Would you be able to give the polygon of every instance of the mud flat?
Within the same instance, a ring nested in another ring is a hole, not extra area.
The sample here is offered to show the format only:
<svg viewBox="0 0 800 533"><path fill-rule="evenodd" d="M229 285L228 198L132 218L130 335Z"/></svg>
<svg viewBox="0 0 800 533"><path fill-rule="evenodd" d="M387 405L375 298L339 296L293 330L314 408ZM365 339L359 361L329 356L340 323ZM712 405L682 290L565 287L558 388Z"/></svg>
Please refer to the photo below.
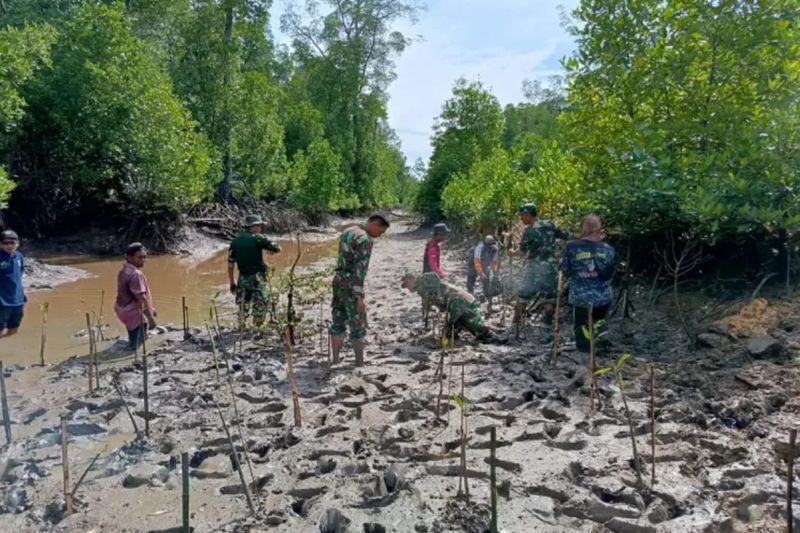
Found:
<svg viewBox="0 0 800 533"><path fill-rule="evenodd" d="M489 520L489 431L496 426L500 530L507 532L664 532L781 531L785 524L786 443L789 428L800 420L799 330L796 325L797 302L768 303L752 328L713 323L702 348L688 348L668 307L651 309L634 322L611 321L615 353L632 349L636 358L625 365L626 392L642 462L645 488L637 487L628 426L620 395L605 376L600 381L602 408L590 411L586 367L567 337L557 368L550 367L550 349L535 322L526 329L524 340L503 345L473 345L465 337L446 352L443 383L433 377L441 354L435 336L423 327L418 299L397 289L403 270L420 263L425 234L400 225L389 237L376 243L367 287L371 342L366 367L354 369L351 356L329 370L317 335L319 308L307 309L308 335L300 341L295 356L303 425L295 429L283 349L275 338L225 331L223 339L245 440L240 442L224 365L218 382L208 335L197 327L185 342L181 331L170 329L152 338L148 363L150 438L136 440L125 404L143 430L142 366L128 359L102 361L100 392L88 395L87 363L78 357L45 369L13 367L6 370L14 442L0 452L0 528L4 531L166 531L181 525L180 452L190 455L192 525L195 531L378 532L484 532ZM99 454L75 496L75 514L64 515L59 416L67 417L72 484ZM461 390L462 366L468 417L466 452L471 502L459 497L460 410L450 398ZM242 456L247 443L254 476L242 466L261 514L251 518L231 454ZM656 482L651 487L650 367L656 371ZM462 251L446 256L445 269L463 283ZM220 407L235 439L233 450L223 432L215 404ZM109 383L117 374L124 401ZM489 323L500 328L502 314L497 310ZM795 493L795 514L800 517L800 501Z"/></svg>

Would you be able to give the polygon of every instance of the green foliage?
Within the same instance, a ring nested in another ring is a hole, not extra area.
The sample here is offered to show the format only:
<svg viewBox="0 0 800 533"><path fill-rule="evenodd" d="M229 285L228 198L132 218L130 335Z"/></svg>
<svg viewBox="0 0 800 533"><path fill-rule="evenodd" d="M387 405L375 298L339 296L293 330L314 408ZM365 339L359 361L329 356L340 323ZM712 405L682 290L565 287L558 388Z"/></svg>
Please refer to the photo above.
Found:
<svg viewBox="0 0 800 533"><path fill-rule="evenodd" d="M294 163L297 169L299 179L292 200L293 205L305 212L315 214L332 210L338 208L340 175L340 159L325 139L312 141L307 154L302 151L296 153Z"/></svg>
<svg viewBox="0 0 800 533"><path fill-rule="evenodd" d="M800 57L798 26L792 22L800 16L800 4L788 1L755 3L744 0L705 2L644 0L628 4L608 0L585 2L573 13L578 22L571 28L580 49L564 62L569 78L568 106L561 119L574 152L588 171L593 203L605 213L607 220L627 233L651 234L669 227L687 227L711 242L740 235L773 233L779 228L796 228L800 219L798 160L800 137L795 127L799 117Z"/></svg>
<svg viewBox="0 0 800 533"><path fill-rule="evenodd" d="M420 188L417 200L417 209L429 219L439 219L443 211L442 194L448 184L455 176L467 174L475 163L491 155L500 144L503 132L503 114L497 99L478 81L469 82L462 78L455 83L452 97L445 103L434 128L433 150L427 174Z"/></svg>

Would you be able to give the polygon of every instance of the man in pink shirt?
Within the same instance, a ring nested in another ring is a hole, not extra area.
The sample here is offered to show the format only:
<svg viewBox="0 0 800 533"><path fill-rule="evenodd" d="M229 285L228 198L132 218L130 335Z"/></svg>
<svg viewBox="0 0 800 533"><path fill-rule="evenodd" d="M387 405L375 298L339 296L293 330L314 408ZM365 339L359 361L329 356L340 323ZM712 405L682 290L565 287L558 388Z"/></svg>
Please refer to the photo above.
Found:
<svg viewBox="0 0 800 533"><path fill-rule="evenodd" d="M136 242L129 245L126 251L126 261L118 274L118 280L117 295L114 309L118 317L125 326L128 332L129 340L127 348L135 351L144 337L142 311L150 329L156 328L156 311L154 307L146 276L141 270L147 258L147 249L140 243Z"/></svg>
<svg viewBox="0 0 800 533"><path fill-rule="evenodd" d="M441 244L446 238L449 233L448 227L444 223L440 223L433 226L433 236L427 243L423 259L423 273L432 272L436 273L441 280L447 278L442 270L440 258L441 254Z"/></svg>

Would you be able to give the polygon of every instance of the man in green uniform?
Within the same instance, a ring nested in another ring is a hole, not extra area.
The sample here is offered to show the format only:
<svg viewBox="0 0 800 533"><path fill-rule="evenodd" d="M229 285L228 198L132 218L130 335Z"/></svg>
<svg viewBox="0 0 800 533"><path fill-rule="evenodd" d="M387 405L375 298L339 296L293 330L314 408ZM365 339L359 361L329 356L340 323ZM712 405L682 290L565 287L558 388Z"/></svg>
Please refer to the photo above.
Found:
<svg viewBox="0 0 800 533"><path fill-rule="evenodd" d="M403 276L401 286L411 292L415 292L422 297L424 305L434 305L442 311L447 312L447 330L444 335L448 336L452 334L452 328L466 330L475 336L481 342L492 342L497 340L491 330L486 326L480 313L478 302L474 295L443 280L433 272L427 272L419 276L409 273Z"/></svg>
<svg viewBox="0 0 800 533"><path fill-rule="evenodd" d="M367 326L367 320L364 287L373 245L373 239L380 237L389 228L389 222L381 215L373 214L366 223L348 228L342 232L339 242L339 253L334 277L332 283L332 321L329 331L331 338L331 347L334 364L339 362L339 355L344 343L344 336L348 327L355 355L356 366L363 366L363 359Z"/></svg>
<svg viewBox="0 0 800 533"><path fill-rule="evenodd" d="M260 215L253 214L246 218L243 230L232 241L229 248L227 269L231 292L235 295L237 304L242 311L239 319L244 322L252 312L254 326L259 326L263 324L268 310L269 295L266 281L267 267L263 258L263 251L273 254L281 251L280 245L263 235L263 221ZM234 280L234 267L238 268L239 272L238 283Z"/></svg>
<svg viewBox="0 0 800 533"><path fill-rule="evenodd" d="M566 240L570 237L568 233L560 229L552 222L548 220L539 220L537 206L532 203L526 203L519 207L520 218L525 225L518 253L527 259L527 267L518 294L519 301L515 309L514 324L519 324L526 308L531 300L538 296L544 299L543 314L543 319L546 324L551 323L555 308L554 301L557 290L557 267L555 259L556 239Z"/></svg>

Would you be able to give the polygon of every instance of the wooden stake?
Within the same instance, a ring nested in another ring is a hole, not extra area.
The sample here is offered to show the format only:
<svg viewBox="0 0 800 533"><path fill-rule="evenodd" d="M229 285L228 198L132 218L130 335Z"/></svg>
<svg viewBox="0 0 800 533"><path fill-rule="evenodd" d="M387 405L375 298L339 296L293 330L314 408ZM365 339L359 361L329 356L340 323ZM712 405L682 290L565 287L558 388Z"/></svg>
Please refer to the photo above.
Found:
<svg viewBox="0 0 800 533"><path fill-rule="evenodd" d="M149 406L148 383L148 368L147 359L146 340L148 333L148 324L142 310L142 333L142 352L143 374L143 392L144 408L145 430L145 434L146 438L149 438ZM143 305L141 302L140 307Z"/></svg>
<svg viewBox="0 0 800 533"><path fill-rule="evenodd" d="M791 429L789 439L788 455L787 459L788 465L786 507L787 505L787 529L788 533L794 533L794 518L792 506L794 467L794 462L795 448L797 433L797 429Z"/></svg>
<svg viewBox="0 0 800 533"><path fill-rule="evenodd" d="M128 405L125 399L118 381L118 377L114 375L111 381L113 386L122 400L126 411L130 419L135 433L136 433L137 439L142 438L140 433L134 417L130 410Z"/></svg>
<svg viewBox="0 0 800 533"><path fill-rule="evenodd" d="M103 314L104 302L104 295L105 291L103 289L101 292L101 299L100 303L99 312L97 316L97 328L100 340L105 341L105 338L102 329Z"/></svg>
<svg viewBox="0 0 800 533"><path fill-rule="evenodd" d="M559 327L560 319L561 297L563 286L563 272L559 270L558 272L557 285L557 294L555 311L553 329L553 336L552 359L551 363L554 368L557 366L559 343Z"/></svg>
<svg viewBox="0 0 800 533"><path fill-rule="evenodd" d="M68 456L68 428L66 418L62 416L61 419L62 455L63 483L64 494L66 505L66 512L68 515L73 513L73 502L72 493L70 489L70 478Z"/></svg>
<svg viewBox="0 0 800 533"><path fill-rule="evenodd" d="M655 447L656 449L655 439L656 435L655 414L655 380L654 365L650 364L650 377L651 407L651 462L652 460L651 469L651 486L654 486L656 482L656 454Z"/></svg>
<svg viewBox="0 0 800 533"><path fill-rule="evenodd" d="M94 353L93 328L88 311L85 315L87 328L87 332L89 343L88 366L89 393L92 393L94 389L93 363Z"/></svg>
<svg viewBox="0 0 800 533"><path fill-rule="evenodd" d="M187 452L182 452L181 455L182 481L182 516L183 518L182 533L190 533L189 493L189 458Z"/></svg>
<svg viewBox="0 0 800 533"><path fill-rule="evenodd" d="M41 307L43 312L42 332L41 336L40 355L40 362L41 366L45 366L45 350L47 335L47 320L49 308L49 302L44 302Z"/></svg>
<svg viewBox="0 0 800 533"><path fill-rule="evenodd" d="M462 399L461 420L461 427L462 431L461 440L461 477L463 477L464 489L464 494L468 504L470 500L468 481L468 473L466 455L466 446L467 424L466 412L467 408L467 401L465 395L465 363L462 359L461 401ZM459 483L459 492L461 487Z"/></svg>
<svg viewBox="0 0 800 533"><path fill-rule="evenodd" d="M294 425L298 428L302 426L302 421L301 410L299 400L298 390L292 352L291 333L291 329L288 327L284 329L284 341L286 349L287 363L287 371L289 376L292 394L294 421Z"/></svg>
<svg viewBox="0 0 800 533"><path fill-rule="evenodd" d="M211 344L212 351L212 355L214 360L214 366L217 382L220 382L220 378L218 362L216 348L216 346L213 335L207 322L204 321Z"/></svg>
<svg viewBox="0 0 800 533"><path fill-rule="evenodd" d="M497 499L496 476L496 429L493 425L490 430L491 447L490 450L490 491L491 513L491 533L498 533L498 522Z"/></svg>
<svg viewBox="0 0 800 533"><path fill-rule="evenodd" d="M212 398L213 401L221 421L223 429L227 437L231 450L234 465L239 475L240 481L244 491L248 505L252 515L256 516L256 510L251 495L249 487L246 482L244 475L232 437L222 412L215 399Z"/></svg>
<svg viewBox="0 0 800 533"><path fill-rule="evenodd" d="M10 445L12 441L11 429L10 412L8 404L3 365L2 361L0 361L0 400L2 403L2 410L4 430L5 430L6 444Z"/></svg>
<svg viewBox="0 0 800 533"><path fill-rule="evenodd" d="M596 369L595 360L595 338L594 331L593 306L589 305L588 310L589 333L590 351L588 365L588 369L590 377L590 406L593 412L595 408L596 388L596 377L595 373Z"/></svg>
<svg viewBox="0 0 800 533"><path fill-rule="evenodd" d="M182 295L182 316L183 332L184 340L188 340L188 321L186 301L186 297Z"/></svg>

